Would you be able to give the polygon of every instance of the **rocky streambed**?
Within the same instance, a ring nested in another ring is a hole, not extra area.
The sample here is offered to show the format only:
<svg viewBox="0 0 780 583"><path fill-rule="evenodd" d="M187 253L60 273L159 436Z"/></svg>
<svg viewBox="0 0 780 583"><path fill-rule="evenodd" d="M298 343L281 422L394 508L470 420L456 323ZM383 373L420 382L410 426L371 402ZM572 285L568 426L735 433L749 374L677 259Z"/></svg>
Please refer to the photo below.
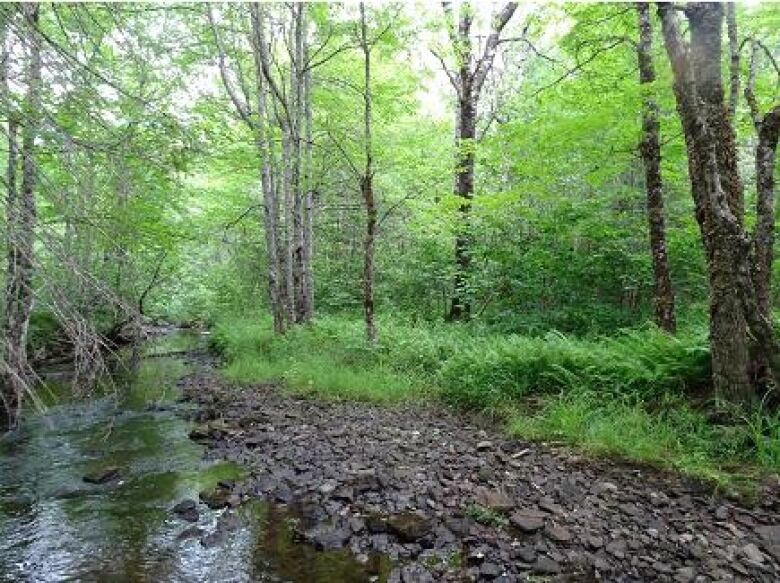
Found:
<svg viewBox="0 0 780 583"><path fill-rule="evenodd" d="M246 468L245 479L223 482L203 500L215 507L237 507L261 499L289 513L293 538L320 552L347 552L365 568L365 579L407 583L431 581L780 581L780 503L776 489L760 493L758 505L747 507L715 495L702 485L650 469L581 458L564 449L505 438L499 431L440 409L384 408L361 403L329 402L294 396L272 385L235 388L224 383L213 370L204 369L179 381L185 398L197 404L191 438L206 445L206 457L234 461Z"/></svg>

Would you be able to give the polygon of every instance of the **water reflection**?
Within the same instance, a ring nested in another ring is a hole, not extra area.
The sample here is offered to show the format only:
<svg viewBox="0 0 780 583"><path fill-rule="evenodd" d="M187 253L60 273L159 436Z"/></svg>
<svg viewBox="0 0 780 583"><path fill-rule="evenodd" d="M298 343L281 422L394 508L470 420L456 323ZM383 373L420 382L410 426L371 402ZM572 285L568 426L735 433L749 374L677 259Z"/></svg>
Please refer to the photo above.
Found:
<svg viewBox="0 0 780 583"><path fill-rule="evenodd" d="M240 478L240 469L228 463L208 464L202 460L202 448L188 439L190 425L169 409L178 396L173 383L186 369L179 358L157 357L143 360L132 383L120 396L112 394L87 401L58 403L40 415L29 415L19 431L0 440L0 581L279 581L367 581L371 572L345 553L320 553L293 542L290 527L281 511L256 502L240 510L241 525L231 530L220 543L206 548L196 535L179 541L179 534L193 526L174 517L169 508L184 498L196 499L199 491L213 487L219 480ZM119 479L105 484L85 484L83 476L109 467L119 469ZM204 511L197 526L205 532L214 530L221 513Z"/></svg>

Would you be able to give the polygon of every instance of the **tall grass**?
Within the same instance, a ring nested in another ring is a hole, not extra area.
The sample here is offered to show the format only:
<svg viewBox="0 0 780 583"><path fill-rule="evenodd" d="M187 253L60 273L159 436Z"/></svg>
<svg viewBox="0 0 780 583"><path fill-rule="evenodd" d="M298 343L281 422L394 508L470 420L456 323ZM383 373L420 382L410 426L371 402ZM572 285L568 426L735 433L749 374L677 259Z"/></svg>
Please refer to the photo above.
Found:
<svg viewBox="0 0 780 583"><path fill-rule="evenodd" d="M469 407L504 405L531 394L548 393L560 390L590 389L605 395L639 395L657 397L672 392L683 392L704 383L708 377L708 352L703 334L692 332L673 338L652 327L625 332L614 337L601 340L585 340L571 339L557 333L551 333L541 339L513 336L495 339L465 349L444 363L440 374L445 397L452 402Z"/></svg>

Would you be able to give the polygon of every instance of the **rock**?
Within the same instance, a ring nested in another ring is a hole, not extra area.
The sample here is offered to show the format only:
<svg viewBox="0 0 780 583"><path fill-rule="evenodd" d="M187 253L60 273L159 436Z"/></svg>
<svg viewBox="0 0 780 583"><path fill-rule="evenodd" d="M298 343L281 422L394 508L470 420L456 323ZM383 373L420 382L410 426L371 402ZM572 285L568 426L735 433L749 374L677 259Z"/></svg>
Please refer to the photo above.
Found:
<svg viewBox="0 0 780 583"><path fill-rule="evenodd" d="M755 544L749 543L741 548L741 553L749 560L755 563L764 563L765 557Z"/></svg>
<svg viewBox="0 0 780 583"><path fill-rule="evenodd" d="M688 583L694 580L696 573L694 567L686 566L677 569L674 576L674 580L679 583Z"/></svg>
<svg viewBox="0 0 780 583"><path fill-rule="evenodd" d="M335 491L337 487L337 483L333 481L325 482L319 486L318 490L321 494L325 495L329 495Z"/></svg>
<svg viewBox="0 0 780 583"><path fill-rule="evenodd" d="M340 487L332 494L335 499L350 503L354 501L354 489L350 487Z"/></svg>
<svg viewBox="0 0 780 583"><path fill-rule="evenodd" d="M558 563L550 558L545 556L540 556L534 564L532 568L532 572L538 574L555 574L559 573L561 569Z"/></svg>
<svg viewBox="0 0 780 583"><path fill-rule="evenodd" d="M220 516L217 522L216 528L223 531L228 532L233 531L237 529L241 526L241 520L235 513L231 511L227 511Z"/></svg>
<svg viewBox="0 0 780 583"><path fill-rule="evenodd" d="M554 515L561 514L563 511L561 507L555 503L550 497L545 497L540 499L538 503L538 507L542 510L549 513Z"/></svg>
<svg viewBox="0 0 780 583"><path fill-rule="evenodd" d="M400 580L404 583L434 583L435 580L431 573L421 565L414 563L406 565L401 569Z"/></svg>
<svg viewBox="0 0 780 583"><path fill-rule="evenodd" d="M545 529L544 534L551 540L558 543L567 543L571 541L572 536L570 532L566 528L558 526L552 525L548 525Z"/></svg>
<svg viewBox="0 0 780 583"><path fill-rule="evenodd" d="M715 510L714 514L717 519L722 521L728 519L729 515L728 507L721 505Z"/></svg>
<svg viewBox="0 0 780 583"><path fill-rule="evenodd" d="M495 563L491 562L484 562L481 566L479 572L481 577L488 579L493 579L499 576L504 572L501 566Z"/></svg>
<svg viewBox="0 0 780 583"><path fill-rule="evenodd" d="M605 550L610 554L616 558L621 559L625 558L626 553L627 545L626 541L621 539L616 539L607 544Z"/></svg>
<svg viewBox="0 0 780 583"><path fill-rule="evenodd" d="M320 525L305 532L303 538L314 546L319 550L334 550L343 548L348 543L352 533L348 528L325 525Z"/></svg>
<svg viewBox="0 0 780 583"><path fill-rule="evenodd" d="M606 481L602 482L598 482L593 489L594 494L598 495L607 494L613 494L618 491L618 487L613 483Z"/></svg>
<svg viewBox="0 0 780 583"><path fill-rule="evenodd" d="M505 513L511 511L514 507L514 502L506 493L500 490L493 490L483 487L479 487L475 494L475 502L479 505L496 512Z"/></svg>
<svg viewBox="0 0 780 583"><path fill-rule="evenodd" d="M211 439L211 433L207 425L197 426L189 432L189 438L194 441L205 441Z"/></svg>
<svg viewBox="0 0 780 583"><path fill-rule="evenodd" d="M433 535L435 538L435 542L434 546L438 548L448 545L457 541L457 536L444 525L439 525L434 529Z"/></svg>
<svg viewBox="0 0 780 583"><path fill-rule="evenodd" d="M351 530L355 533L360 533L366 529L366 521L362 518L358 516L354 516L349 519L348 523Z"/></svg>
<svg viewBox="0 0 780 583"><path fill-rule="evenodd" d="M206 548L210 548L222 545L225 541L227 537L227 531L222 530L217 528L213 531L201 537L200 541L201 545Z"/></svg>
<svg viewBox="0 0 780 583"><path fill-rule="evenodd" d="M524 533L530 534L542 529L544 525L544 520L540 517L532 514L520 512L514 512L509 519L511 524Z"/></svg>
<svg viewBox="0 0 780 583"><path fill-rule="evenodd" d="M775 524L773 525L762 526L755 528L755 532L759 535L764 542L771 544L780 545L780 524Z"/></svg>
<svg viewBox="0 0 780 583"><path fill-rule="evenodd" d="M764 549L767 553L773 557L776 562L780 563L780 544L764 543Z"/></svg>
<svg viewBox="0 0 780 583"><path fill-rule="evenodd" d="M480 565L484 562L485 558L485 553L483 548L471 548L468 553L466 557L467 564L472 565Z"/></svg>
<svg viewBox="0 0 780 583"><path fill-rule="evenodd" d="M377 514L371 514L366 517L365 522L368 532L374 534L385 533L388 531L388 527L386 519Z"/></svg>
<svg viewBox="0 0 780 583"><path fill-rule="evenodd" d="M204 531L200 528L196 526L190 526L185 529L176 537L178 541L188 540L187 539L200 537Z"/></svg>
<svg viewBox="0 0 780 583"><path fill-rule="evenodd" d="M186 499L176 504L172 509L172 512L182 519L189 522L197 522L199 518L199 513L196 502L190 499Z"/></svg>
<svg viewBox="0 0 780 583"><path fill-rule="evenodd" d="M89 473L82 478L84 482L95 484L104 484L119 478L120 473L118 467L111 466Z"/></svg>
<svg viewBox="0 0 780 583"><path fill-rule="evenodd" d="M529 546L517 548L514 554L515 558L525 563L531 564L535 562L537 557L537 552L533 548Z"/></svg>
<svg viewBox="0 0 780 583"><path fill-rule="evenodd" d="M604 541L601 537L595 536L590 536L585 539L586 546L592 550L598 550L604 546Z"/></svg>
<svg viewBox="0 0 780 583"><path fill-rule="evenodd" d="M493 444L491 441L485 440L477 443L476 447L477 451L484 451L489 450L493 448Z"/></svg>
<svg viewBox="0 0 780 583"><path fill-rule="evenodd" d="M211 509L218 509L227 507L229 505L228 498L230 493L224 489L218 487L213 489L201 491L199 494L199 499Z"/></svg>
<svg viewBox="0 0 780 583"><path fill-rule="evenodd" d="M414 542L423 537L431 531L431 526L429 521L414 513L409 512L392 516L387 520L387 524L389 531L397 536L403 542Z"/></svg>
<svg viewBox="0 0 780 583"><path fill-rule="evenodd" d="M387 553L390 542L388 534L383 533L371 535L370 540L371 549L377 553L383 554Z"/></svg>

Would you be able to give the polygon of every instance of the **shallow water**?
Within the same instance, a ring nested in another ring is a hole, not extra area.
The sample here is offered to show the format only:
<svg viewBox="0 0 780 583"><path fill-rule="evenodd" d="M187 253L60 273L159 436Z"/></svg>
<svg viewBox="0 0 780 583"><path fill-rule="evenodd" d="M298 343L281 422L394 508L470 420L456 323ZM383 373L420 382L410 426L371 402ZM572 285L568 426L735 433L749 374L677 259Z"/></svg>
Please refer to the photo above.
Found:
<svg viewBox="0 0 780 583"><path fill-rule="evenodd" d="M0 581L299 581L303 582L368 581L378 566L362 566L347 552L320 552L294 541L291 526L294 516L289 510L258 502L242 506L237 512L241 523L214 546L204 546L198 535L180 540L178 535L194 525L175 517L169 509L181 499L197 499L199 491L213 487L220 480L240 478L241 468L230 464L203 461L203 448L187 438L192 425L177 415L175 380L187 371L183 361L175 357L144 358L131 383L102 397L80 400L54 399L44 413L28 414L19 431L0 439ZM121 473L115 482L98 485L85 483L84 475L113 466ZM196 525L206 534L213 530L223 511L211 511L200 505L201 517ZM182 345L189 342L181 332L158 346ZM55 386L52 394L64 394Z"/></svg>

